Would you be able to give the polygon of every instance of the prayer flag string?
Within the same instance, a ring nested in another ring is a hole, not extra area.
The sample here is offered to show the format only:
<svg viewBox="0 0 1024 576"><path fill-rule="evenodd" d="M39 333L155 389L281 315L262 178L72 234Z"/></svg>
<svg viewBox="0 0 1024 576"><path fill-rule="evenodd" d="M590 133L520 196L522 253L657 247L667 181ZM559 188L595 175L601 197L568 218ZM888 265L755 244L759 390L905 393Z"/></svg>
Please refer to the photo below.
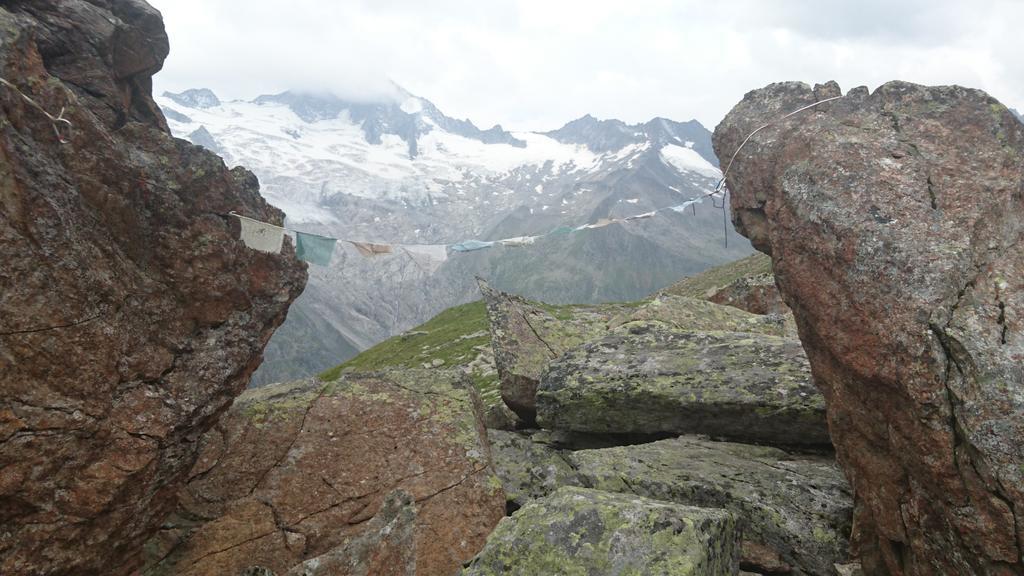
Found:
<svg viewBox="0 0 1024 576"><path fill-rule="evenodd" d="M469 239L454 243L427 244L380 243L346 239L340 239L308 233L260 221L231 211L229 215L238 218L241 224L240 238L247 247L263 252L280 253L285 232L296 234L296 256L302 260L321 266L329 265L336 243L340 241L350 244L364 257L373 257L398 253L406 254L423 270L433 272L447 260L449 253L466 253L498 246L518 248L532 245L541 238L561 236L623 223L646 219L669 210L680 213L704 199L718 194L717 190L675 205L661 208L627 217L601 218L594 222L575 227L561 225L544 234L489 240Z"/></svg>

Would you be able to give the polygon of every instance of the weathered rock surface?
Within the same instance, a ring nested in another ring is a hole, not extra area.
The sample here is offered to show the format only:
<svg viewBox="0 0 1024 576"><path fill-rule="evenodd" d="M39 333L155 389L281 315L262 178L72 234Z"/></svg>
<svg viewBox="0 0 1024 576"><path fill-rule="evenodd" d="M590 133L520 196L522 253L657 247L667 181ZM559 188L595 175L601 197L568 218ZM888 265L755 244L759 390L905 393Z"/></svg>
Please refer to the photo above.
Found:
<svg viewBox="0 0 1024 576"><path fill-rule="evenodd" d="M547 496L562 486L578 486L582 485L574 469L567 459L567 452L533 440L529 437L519 433L496 430L488 430L492 458L497 475L501 482L508 502L520 507L531 500Z"/></svg>
<svg viewBox="0 0 1024 576"><path fill-rule="evenodd" d="M145 575L177 575L236 574L246 566L259 565L281 574L310 559L321 558L298 569L320 574L310 565L343 562L344 552L381 541L381 555L394 553L395 542L377 535L371 521L387 495L397 489L410 494L415 505L414 545L416 574L452 574L480 550L487 535L505 513L505 498L490 464L486 435L480 423L480 407L471 388L457 374L436 370L404 370L364 375L348 374L326 385L313 380L246 391L202 442L203 451L182 494L180 508L148 548L150 553Z"/></svg>
<svg viewBox="0 0 1024 576"><path fill-rule="evenodd" d="M783 317L755 315L738 309L684 296L662 295L639 304L622 304L551 306L534 302L492 288L481 279L479 283L487 310L495 362L500 380L502 400L527 424L534 424L536 417L536 396L540 378L552 362L569 350L603 336L611 329L627 323L642 320L663 322L681 330L706 331L710 330L746 332L774 335L790 335L794 332Z"/></svg>
<svg viewBox="0 0 1024 576"><path fill-rule="evenodd" d="M740 151L729 175L734 222L756 247L772 256L778 284L795 317L817 381L827 399L832 436L840 461L858 497L855 536L867 574L1020 574L1024 572L1024 266L1024 128L1004 106L982 92L958 87L928 87L891 81L869 94L865 87L761 131ZM716 129L715 148L720 157L729 158L748 134L763 123L840 91L834 83L813 89L800 83L783 83L748 93Z"/></svg>
<svg viewBox="0 0 1024 576"><path fill-rule="evenodd" d="M416 576L416 510L413 497L407 493L399 490L387 495L380 510L357 535L326 553L305 561L289 570L284 576Z"/></svg>
<svg viewBox="0 0 1024 576"><path fill-rule="evenodd" d="M533 423L536 413L535 396L540 377L548 363L569 349L599 335L607 329L607 323L620 307L612 305L602 306L543 307L516 296L491 288L484 280L477 280L487 309L495 363L501 383L501 398L525 423Z"/></svg>
<svg viewBox="0 0 1024 576"><path fill-rule="evenodd" d="M735 307L756 314L765 315L769 314L783 316L791 313L782 298L775 283L774 275L770 273L749 277L744 277L734 281L710 295L708 300L715 303Z"/></svg>
<svg viewBox="0 0 1024 576"><path fill-rule="evenodd" d="M781 336L796 336L795 329L788 324L785 316L777 314L763 315L746 311L731 305L724 305L710 301L674 295L660 295L634 309L620 313L608 323L610 329L629 322L640 321L656 321L666 323L680 330L695 331L720 331L743 332Z"/></svg>
<svg viewBox="0 0 1024 576"><path fill-rule="evenodd" d="M637 497L565 486L546 498L533 501L500 523L479 556L461 573L465 576L514 576L606 574L670 574L680 576L727 576L737 573L738 546L735 519L725 510L691 507Z"/></svg>
<svg viewBox="0 0 1024 576"><path fill-rule="evenodd" d="M601 339L573 349L554 361L544 375L537 393L538 423L545 428L593 433L666 434L698 433L759 443L799 446L827 446L829 441L824 402L811 380L810 370L799 341L760 334L725 332L694 332L677 329L661 322L635 322L619 327Z"/></svg>
<svg viewBox="0 0 1024 576"><path fill-rule="evenodd" d="M846 481L831 458L808 456L795 457L775 448L709 441L698 437L685 436L641 445L577 451L568 458L589 488L627 493L683 504L727 509L735 514L743 535L744 567L767 572L768 566L789 567L793 574L833 575L833 563L846 561L852 504Z"/></svg>
<svg viewBox="0 0 1024 576"><path fill-rule="evenodd" d="M306 282L304 268L287 245L282 256L248 250L237 238L237 224L225 215L232 210L277 223L284 215L262 201L254 175L242 169L227 170L219 158L184 141L172 139L150 93L151 75L160 68L169 48L159 13L141 0L68 1L6 2L0 8L0 75L56 117L62 107L73 128L61 145L50 121L9 86L0 86L0 459L0 574L127 574L133 570L140 549L175 505L176 496L196 458L199 438L243 388L258 365L265 344Z"/></svg>

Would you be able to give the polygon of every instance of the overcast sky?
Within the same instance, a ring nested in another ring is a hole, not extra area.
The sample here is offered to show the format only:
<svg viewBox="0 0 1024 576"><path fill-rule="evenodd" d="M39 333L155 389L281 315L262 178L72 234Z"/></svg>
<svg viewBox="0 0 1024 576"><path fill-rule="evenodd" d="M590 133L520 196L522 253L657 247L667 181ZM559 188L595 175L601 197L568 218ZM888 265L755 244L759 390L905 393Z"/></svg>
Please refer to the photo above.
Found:
<svg viewBox="0 0 1024 576"><path fill-rule="evenodd" d="M585 114L637 123L660 115L677 120L698 119L711 129L747 91L777 80L800 80L812 83L836 79L844 89L899 79L930 84L957 84L984 89L1010 107L1024 108L1024 1L864 0L855 1L803 0L627 0L148 0L164 13L172 51L155 83L158 91L208 86L225 99L244 98L291 89L329 91L348 98L371 99L388 95L390 80L437 104L448 116L467 117L483 128L497 123L514 130L549 130Z"/></svg>

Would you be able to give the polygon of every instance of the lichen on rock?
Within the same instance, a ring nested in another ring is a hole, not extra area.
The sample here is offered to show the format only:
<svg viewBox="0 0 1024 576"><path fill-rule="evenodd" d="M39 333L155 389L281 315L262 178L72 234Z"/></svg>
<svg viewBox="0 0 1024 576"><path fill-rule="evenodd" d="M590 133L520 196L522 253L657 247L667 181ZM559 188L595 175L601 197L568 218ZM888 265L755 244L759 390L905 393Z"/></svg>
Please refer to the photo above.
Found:
<svg viewBox="0 0 1024 576"><path fill-rule="evenodd" d="M697 433L758 443L815 447L830 445L823 399L813 386L807 361L799 341L761 334L729 332L695 332L677 329L666 323L637 321L620 326L602 338L569 351L551 364L543 376L537 393L538 423L545 428L594 433L647 434L676 434Z"/></svg>
<svg viewBox="0 0 1024 576"><path fill-rule="evenodd" d="M734 517L724 510L691 507L639 497L565 486L544 499L534 500L500 523L479 556L462 572L462 576L513 576L615 574L638 576L650 574L670 574L680 576L730 576L738 570L738 537Z"/></svg>

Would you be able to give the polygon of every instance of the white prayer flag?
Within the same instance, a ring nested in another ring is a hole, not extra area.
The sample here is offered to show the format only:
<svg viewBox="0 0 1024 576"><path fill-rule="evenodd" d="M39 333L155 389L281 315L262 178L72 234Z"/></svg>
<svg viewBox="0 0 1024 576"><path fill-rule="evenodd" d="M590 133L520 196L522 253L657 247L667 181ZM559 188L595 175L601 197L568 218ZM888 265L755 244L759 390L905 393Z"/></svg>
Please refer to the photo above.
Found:
<svg viewBox="0 0 1024 576"><path fill-rule="evenodd" d="M521 237L516 237L499 240L498 243L504 246L515 247L519 247L529 245L534 243L537 237L533 236L519 236Z"/></svg>
<svg viewBox="0 0 1024 576"><path fill-rule="evenodd" d="M433 274L447 259L447 245L403 245L401 247L419 267L429 274Z"/></svg>
<svg viewBox="0 0 1024 576"><path fill-rule="evenodd" d="M247 247L259 251L270 253L280 253L282 247L284 235L284 229L273 225L239 216L241 228L240 237Z"/></svg>

